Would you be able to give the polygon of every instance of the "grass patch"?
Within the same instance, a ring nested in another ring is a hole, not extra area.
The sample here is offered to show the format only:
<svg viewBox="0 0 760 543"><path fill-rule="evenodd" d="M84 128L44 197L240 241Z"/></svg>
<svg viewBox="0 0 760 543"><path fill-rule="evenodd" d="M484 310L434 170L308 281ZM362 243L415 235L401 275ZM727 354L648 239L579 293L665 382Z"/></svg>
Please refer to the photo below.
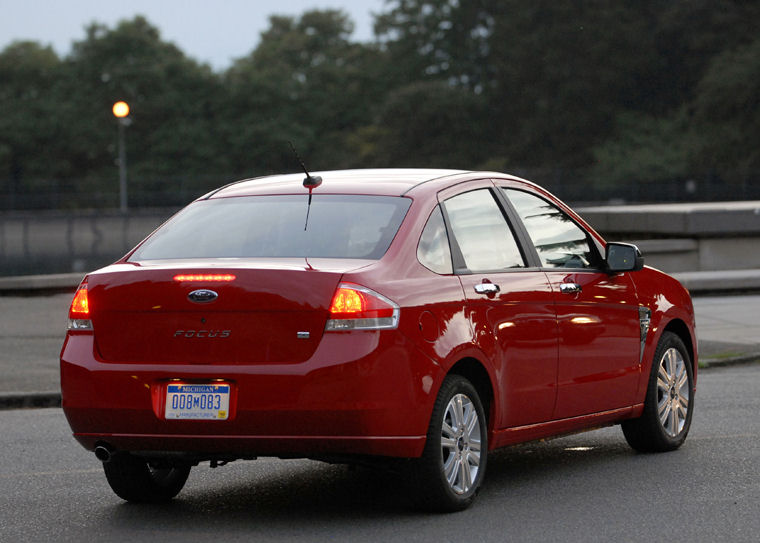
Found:
<svg viewBox="0 0 760 543"><path fill-rule="evenodd" d="M720 353L704 357L708 360L723 360L729 358L733 358L739 356L741 356L745 353L734 351L729 351Z"/></svg>

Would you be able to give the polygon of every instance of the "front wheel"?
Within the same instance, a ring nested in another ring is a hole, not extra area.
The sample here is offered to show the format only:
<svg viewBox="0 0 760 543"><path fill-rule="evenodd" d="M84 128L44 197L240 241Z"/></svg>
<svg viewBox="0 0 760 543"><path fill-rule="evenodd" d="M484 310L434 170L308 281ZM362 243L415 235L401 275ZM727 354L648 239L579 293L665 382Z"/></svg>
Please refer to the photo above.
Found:
<svg viewBox="0 0 760 543"><path fill-rule="evenodd" d="M674 333L664 332L656 349L647 389L644 408L641 417L623 422L622 427L626 440L632 448L641 452L662 452L676 449L684 442L689 430L693 413L694 403L693 369L689 353L681 339Z"/></svg>
<svg viewBox="0 0 760 543"><path fill-rule="evenodd" d="M488 449L487 422L481 401L476 390L468 380L458 375L450 375L444 380L435 403L428 431L426 445L421 458L416 461L414 472L415 491L420 499L420 504L429 509L446 512L463 510L472 503L482 483L485 473Z"/></svg>
<svg viewBox="0 0 760 543"><path fill-rule="evenodd" d="M111 460L103 464L105 474L108 482L115 494L126 501L140 503L169 501L179 493L187 480L191 468L187 465L166 465L150 462L140 457L126 453L114 454Z"/></svg>

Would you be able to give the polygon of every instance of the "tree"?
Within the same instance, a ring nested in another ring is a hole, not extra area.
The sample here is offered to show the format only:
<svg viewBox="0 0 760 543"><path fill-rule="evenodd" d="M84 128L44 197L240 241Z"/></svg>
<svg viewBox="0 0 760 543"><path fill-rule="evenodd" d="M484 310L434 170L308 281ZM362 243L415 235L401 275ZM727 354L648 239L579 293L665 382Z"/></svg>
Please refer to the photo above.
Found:
<svg viewBox="0 0 760 543"><path fill-rule="evenodd" d="M594 175L604 185L643 183L648 184L687 179L706 180L712 183L746 184L757 179L760 166L758 155L760 116L760 88L757 83L760 72L760 42L756 39L755 22L760 16L760 6L751 2L692 2L681 1L659 6L653 35L662 67L644 88L651 98L637 107L618 108L614 132L604 141L596 145Z"/></svg>
<svg viewBox="0 0 760 543"><path fill-rule="evenodd" d="M57 172L57 157L55 151L57 144L64 135L56 121L57 111L61 104L56 90L61 68L61 61L50 47L43 47L35 42L13 42L0 53L0 179L7 180L7 186L1 191L9 195L8 207L14 206L16 195L20 192L28 192L39 187L38 179L44 178L49 184Z"/></svg>
<svg viewBox="0 0 760 543"><path fill-rule="evenodd" d="M659 103L660 109L651 113L668 113L694 99L698 84L714 58L725 51L730 51L747 45L757 38L757 22L760 18L760 3L746 0L665 0L656 2L657 12L656 26L651 29L662 65L661 75L651 86L652 104Z"/></svg>
<svg viewBox="0 0 760 543"><path fill-rule="evenodd" d="M65 152L72 160L72 175L89 174L91 185L103 185L103 178L115 178L114 160L115 156L116 122L111 113L111 105L119 99L130 103L132 124L126 132L129 157L130 187L135 196L143 189L174 191L181 187L182 177L196 177L225 170L226 163L217 140L217 115L225 100L223 87L209 67L200 65L188 58L173 44L162 41L158 30L140 16L121 22L113 30L98 24L88 26L85 39L75 43L67 64L71 94L68 108L64 113L73 136ZM200 185L196 191L203 192L208 188Z"/></svg>
<svg viewBox="0 0 760 543"><path fill-rule="evenodd" d="M390 93L377 117L374 127L366 127L355 136L352 142L365 165L407 167L445 167L467 169L475 169L488 158L488 146L482 143L489 131L484 119L488 118L483 97L440 81L422 81L405 86Z"/></svg>
<svg viewBox="0 0 760 543"><path fill-rule="evenodd" d="M592 162L591 148L612 133L616 111L625 107L639 108L646 99L646 92L642 85L656 69L656 48L650 31L656 14L653 0L630 4L598 0L582 3L506 0L480 0L469 2L454 0L393 0L387 12L377 18L376 29L384 46L410 77L425 80L435 79L484 97L483 121L490 121L487 129L475 136L492 157L489 162L514 168L524 166L560 166L572 168L585 166Z"/></svg>
<svg viewBox="0 0 760 543"><path fill-rule="evenodd" d="M697 94L693 103L693 132L696 142L690 158L696 169L713 172L720 178L730 183L743 185L760 182L760 38L749 44L723 53L714 57L697 87Z"/></svg>
<svg viewBox="0 0 760 543"><path fill-rule="evenodd" d="M502 169L539 177L549 170L555 178L591 171L598 187L705 177L743 185L757 182L760 115L758 111L760 51L755 25L760 16L760 3L740 0L669 0L558 2L546 0L388 0L376 20L376 43L352 42L353 24L343 11L314 9L296 17L273 16L257 47L219 75L188 57L141 16L112 27L92 23L68 57L60 60L50 48L28 42L13 43L0 52L0 178L6 193L56 193L51 187L71 185L92 204L116 205L116 123L110 107L119 98L130 102L132 123L127 133L131 203L140 203L140 191L159 191L177 203L233 178L299 169L287 141L292 141L311 170L364 166L441 166Z"/></svg>
<svg viewBox="0 0 760 543"><path fill-rule="evenodd" d="M579 3L539 1L527 3L516 0L503 1L496 16L492 42L495 72L490 98L494 115L499 121L497 132L504 154L516 164L530 166L559 166L567 168L584 167L592 162L591 149L612 133L616 113L622 109L639 109L645 107L647 92L646 83L657 69L656 52L650 30L655 17L650 2L621 3L602 0Z"/></svg>
<svg viewBox="0 0 760 543"><path fill-rule="evenodd" d="M376 36L393 59L391 76L401 86L417 80L437 79L480 92L492 76L493 65L490 58L494 23L494 16L498 2L494 0L472 0L468 1L448 0L395 0L387 2L392 5L387 12L381 14L376 18L375 27Z"/></svg>
<svg viewBox="0 0 760 543"><path fill-rule="evenodd" d="M609 138L593 150L596 161L592 174L596 187L620 187L638 184L654 184L683 180L690 176L690 159L692 144L689 129L689 120L687 108L683 108L670 117L656 117L631 113L623 113L618 116L616 124L617 131L614 137Z"/></svg>
<svg viewBox="0 0 760 543"><path fill-rule="evenodd" d="M260 43L250 55L237 61L225 76L230 92L230 152L235 170L249 174L291 171L299 168L287 143L292 141L311 169L330 168L354 165L357 159L347 149L346 140L357 127L370 123L372 106L382 94L382 82L374 78L374 65L379 53L369 46L353 43L348 40L354 26L344 13L336 10L307 11L299 18L270 16L270 27L262 34Z"/></svg>

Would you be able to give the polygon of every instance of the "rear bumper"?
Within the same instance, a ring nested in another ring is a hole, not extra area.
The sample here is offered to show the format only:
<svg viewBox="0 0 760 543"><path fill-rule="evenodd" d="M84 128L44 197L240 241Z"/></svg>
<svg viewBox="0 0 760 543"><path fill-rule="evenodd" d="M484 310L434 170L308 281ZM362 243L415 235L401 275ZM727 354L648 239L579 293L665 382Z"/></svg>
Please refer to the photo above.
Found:
<svg viewBox="0 0 760 543"><path fill-rule="evenodd" d="M92 334L71 334L67 336L61 355L62 406L76 439L90 451L99 443L106 443L115 450L177 452L241 457L253 455L274 456L368 455L418 457L422 452L435 394L443 376L439 366L414 348L411 343L395 331L326 334L315 354L305 363L269 365L124 364L98 360ZM163 415L163 400L166 384L174 379L201 383L222 378L232 386L229 419L220 421L166 420Z"/></svg>
<svg viewBox="0 0 760 543"><path fill-rule="evenodd" d="M206 458L242 458L254 456L300 457L307 458L365 456L420 457L425 444L425 436L257 436L199 435L99 434L75 433L73 437L88 450L93 450L97 444L105 444L115 450L135 452L148 456L158 456L162 453L176 453L193 457Z"/></svg>

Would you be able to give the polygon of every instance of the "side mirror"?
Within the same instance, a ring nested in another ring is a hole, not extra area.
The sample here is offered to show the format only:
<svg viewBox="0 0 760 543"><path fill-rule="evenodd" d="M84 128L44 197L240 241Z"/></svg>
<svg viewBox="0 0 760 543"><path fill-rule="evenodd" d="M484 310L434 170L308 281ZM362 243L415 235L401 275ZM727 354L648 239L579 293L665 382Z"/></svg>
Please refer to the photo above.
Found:
<svg viewBox="0 0 760 543"><path fill-rule="evenodd" d="M606 244L606 252L605 263L608 271L612 273L630 271L637 271L642 269L644 265L644 259L638 247L632 244L613 242Z"/></svg>

